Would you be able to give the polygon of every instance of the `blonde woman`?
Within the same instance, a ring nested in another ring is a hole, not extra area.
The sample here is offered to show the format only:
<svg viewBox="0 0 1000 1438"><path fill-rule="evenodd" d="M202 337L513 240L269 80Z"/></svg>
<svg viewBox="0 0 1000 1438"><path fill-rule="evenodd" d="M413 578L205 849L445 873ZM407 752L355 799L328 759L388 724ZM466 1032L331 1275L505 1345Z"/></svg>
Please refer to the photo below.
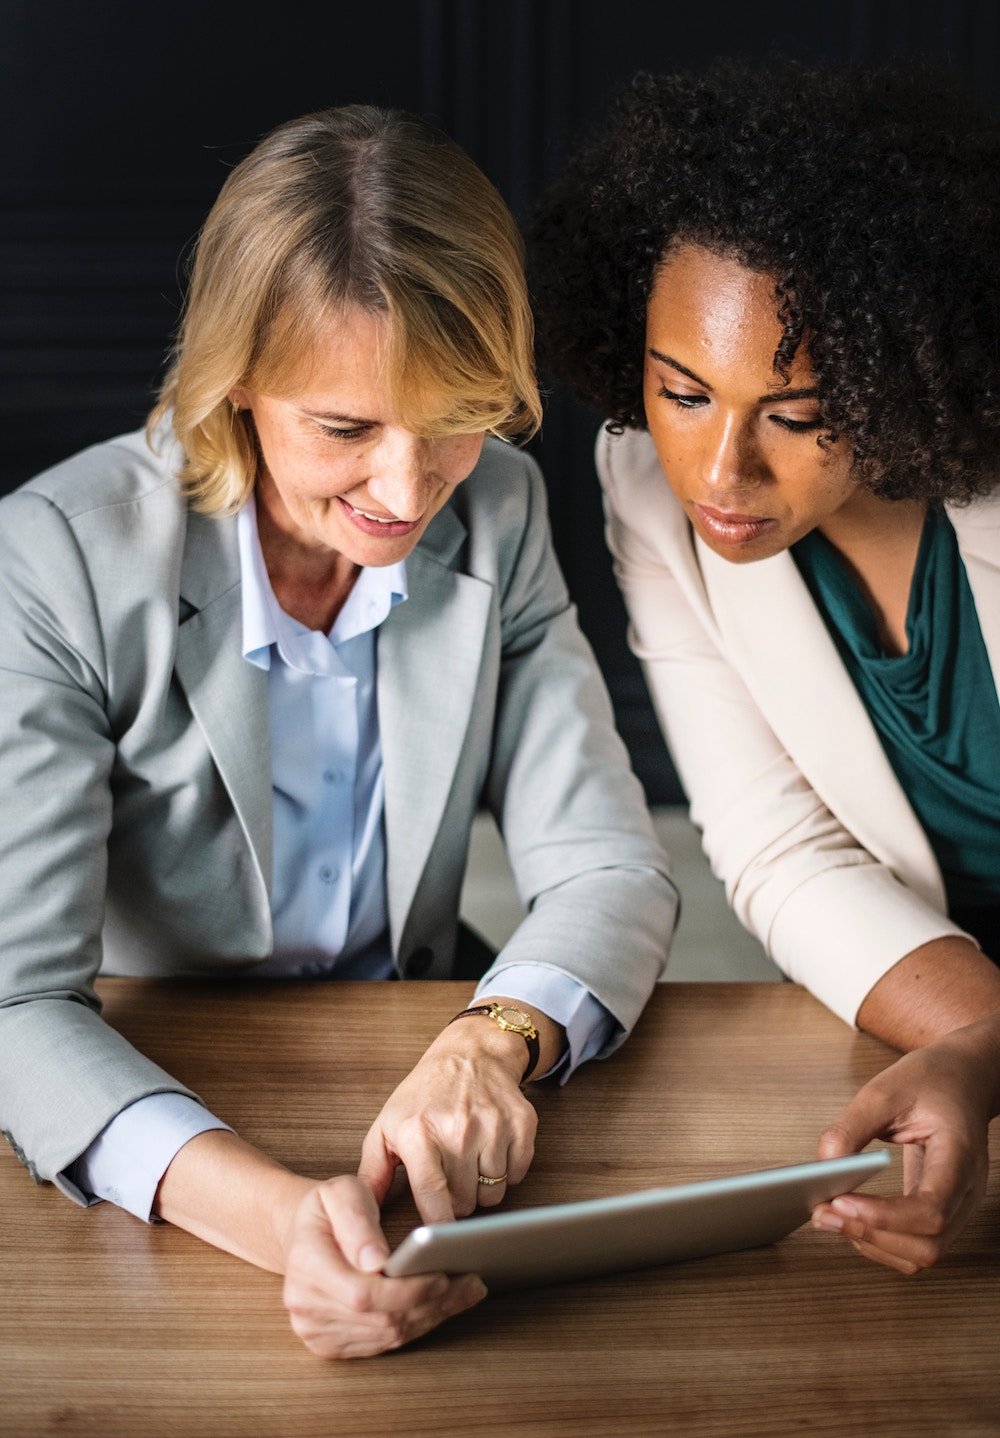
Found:
<svg viewBox="0 0 1000 1438"><path fill-rule="evenodd" d="M28 1168L81 1203L110 1198L146 1220L157 1215L284 1277L294 1330L322 1356L367 1355L409 1340L483 1296L477 1278L387 1280L377 1206L401 1163L427 1222L497 1203L531 1164L535 1116L519 1085L610 1049L628 1032L663 967L676 899L551 551L538 469L505 439L531 433L540 418L518 235L500 197L456 145L409 115L350 106L282 125L231 173L200 237L175 360L147 429L78 454L4 501L0 515L0 791L0 878L5 900L0 986L0 1123ZM357 1177L314 1182L269 1160L101 1022L93 985L96 974L412 978L484 973L458 942L458 904L471 818L482 799L498 818L529 915L481 980L472 1012L449 1024L373 1121Z"/></svg>

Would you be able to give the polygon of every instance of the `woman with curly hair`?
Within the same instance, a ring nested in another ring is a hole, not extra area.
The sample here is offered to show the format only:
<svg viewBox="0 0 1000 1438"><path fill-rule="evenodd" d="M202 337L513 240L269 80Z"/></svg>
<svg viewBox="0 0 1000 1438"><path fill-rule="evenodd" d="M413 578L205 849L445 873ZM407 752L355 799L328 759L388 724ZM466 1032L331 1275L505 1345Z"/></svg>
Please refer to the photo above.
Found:
<svg viewBox="0 0 1000 1438"><path fill-rule="evenodd" d="M620 100L608 128L576 156L542 202L534 231L534 283L544 359L610 419L597 444L611 547L631 619L631 635L711 862L737 914L780 966L847 1020L908 1053L858 1094L820 1139L824 1157L852 1151L878 1136L905 1144L903 1197L846 1197L815 1211L815 1225L843 1233L859 1251L908 1273L933 1263L966 1223L986 1190L989 1120L1000 1111L1000 482L1000 131L949 78L914 68L820 72L774 63L717 63L703 76L638 77Z"/></svg>

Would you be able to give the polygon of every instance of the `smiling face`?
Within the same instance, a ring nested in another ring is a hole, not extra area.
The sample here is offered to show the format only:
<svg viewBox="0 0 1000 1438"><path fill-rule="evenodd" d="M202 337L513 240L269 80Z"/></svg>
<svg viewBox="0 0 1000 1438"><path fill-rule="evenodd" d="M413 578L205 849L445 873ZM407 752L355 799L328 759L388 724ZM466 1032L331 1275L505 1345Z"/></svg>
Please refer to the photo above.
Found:
<svg viewBox="0 0 1000 1438"><path fill-rule="evenodd" d="M384 362L388 342L387 321L353 306L328 318L319 329L310 373L293 394L276 396L238 385L231 393L231 401L252 414L260 452L256 486L256 499L291 550L313 564L325 551L361 566L384 566L408 557L432 519L475 466L483 446L483 433L428 438L403 427L395 417Z"/></svg>
<svg viewBox="0 0 1000 1438"><path fill-rule="evenodd" d="M823 429L808 357L800 345L785 384L774 368L774 356L783 332L775 314L774 279L690 243L670 253L658 270L647 310L644 401L649 430L670 485L699 536L721 557L740 563L776 555L815 528L838 528L853 507L864 506L870 498L852 476L850 453L843 440L821 448L817 440Z"/></svg>

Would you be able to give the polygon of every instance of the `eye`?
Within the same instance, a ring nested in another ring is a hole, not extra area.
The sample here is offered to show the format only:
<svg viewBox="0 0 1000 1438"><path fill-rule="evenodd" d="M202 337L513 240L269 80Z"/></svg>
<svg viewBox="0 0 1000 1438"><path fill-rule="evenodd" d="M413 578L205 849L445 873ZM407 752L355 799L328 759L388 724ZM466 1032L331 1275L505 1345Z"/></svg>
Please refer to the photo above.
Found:
<svg viewBox="0 0 1000 1438"><path fill-rule="evenodd" d="M708 403L708 396L703 395L683 394L670 391L662 386L658 391L658 396L668 400L683 409L693 409Z"/></svg>
<svg viewBox="0 0 1000 1438"><path fill-rule="evenodd" d="M817 430L823 427L823 421L820 415L810 420L795 420L780 415L772 414L767 417L776 425L793 433L803 433Z"/></svg>
<svg viewBox="0 0 1000 1438"><path fill-rule="evenodd" d="M367 424L351 427L343 427L321 424L317 426L323 434L342 441L356 440L368 434L372 427Z"/></svg>

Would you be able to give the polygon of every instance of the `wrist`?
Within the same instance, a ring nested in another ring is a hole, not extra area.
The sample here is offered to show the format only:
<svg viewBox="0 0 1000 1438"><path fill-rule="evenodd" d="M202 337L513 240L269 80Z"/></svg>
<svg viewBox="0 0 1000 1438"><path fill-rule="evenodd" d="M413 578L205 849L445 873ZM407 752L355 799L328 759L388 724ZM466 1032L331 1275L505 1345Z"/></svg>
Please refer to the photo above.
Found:
<svg viewBox="0 0 1000 1438"><path fill-rule="evenodd" d="M490 993L473 998L469 1008L489 1007L495 1005L515 1009L529 1016L531 1025L536 1030L539 1048L537 1059L527 1076L529 1081L544 1077L557 1065L567 1049L567 1036L565 1028L537 1006L518 997ZM520 1065L515 1076L518 1083L524 1082L524 1074L530 1057L524 1039L500 1029L494 1021L481 1015L463 1018L460 1023L453 1020L444 1030L444 1034L458 1030L493 1030L503 1044L487 1043L488 1034L481 1034L480 1052L485 1046L498 1057L504 1052L514 1055L515 1065Z"/></svg>
<svg viewBox="0 0 1000 1438"><path fill-rule="evenodd" d="M996 1011L955 1030L947 1036L944 1042L968 1055L982 1072L990 1119L1000 1116L1000 1011Z"/></svg>
<svg viewBox="0 0 1000 1438"><path fill-rule="evenodd" d="M457 1054L473 1062L485 1058L498 1064L518 1086L521 1082L530 1058L524 1038L516 1033L503 1030L486 1016L463 1011L451 1020L435 1041L433 1047Z"/></svg>
<svg viewBox="0 0 1000 1438"><path fill-rule="evenodd" d="M154 1210L160 1217L209 1243L259 1267L274 1272L283 1272L292 1222L300 1202L315 1181L296 1174L229 1131L211 1130L194 1137L177 1153L159 1183Z"/></svg>
<svg viewBox="0 0 1000 1438"><path fill-rule="evenodd" d="M532 1016L525 1008L505 1002L486 999L481 1003L472 1005L455 1016L451 1023L468 1023L472 1019L481 1020L488 1027L492 1026L502 1034L514 1039L514 1048L520 1051L518 1040L523 1041L525 1061L518 1077L518 1083L523 1084L537 1071L540 1055L539 1033ZM508 1043L503 1048L509 1053L512 1046Z"/></svg>
<svg viewBox="0 0 1000 1438"><path fill-rule="evenodd" d="M274 1175L267 1194L266 1226L273 1262L265 1265L280 1274L286 1274L289 1254L294 1241L297 1219L308 1197L318 1186L317 1182L283 1169L279 1174Z"/></svg>

